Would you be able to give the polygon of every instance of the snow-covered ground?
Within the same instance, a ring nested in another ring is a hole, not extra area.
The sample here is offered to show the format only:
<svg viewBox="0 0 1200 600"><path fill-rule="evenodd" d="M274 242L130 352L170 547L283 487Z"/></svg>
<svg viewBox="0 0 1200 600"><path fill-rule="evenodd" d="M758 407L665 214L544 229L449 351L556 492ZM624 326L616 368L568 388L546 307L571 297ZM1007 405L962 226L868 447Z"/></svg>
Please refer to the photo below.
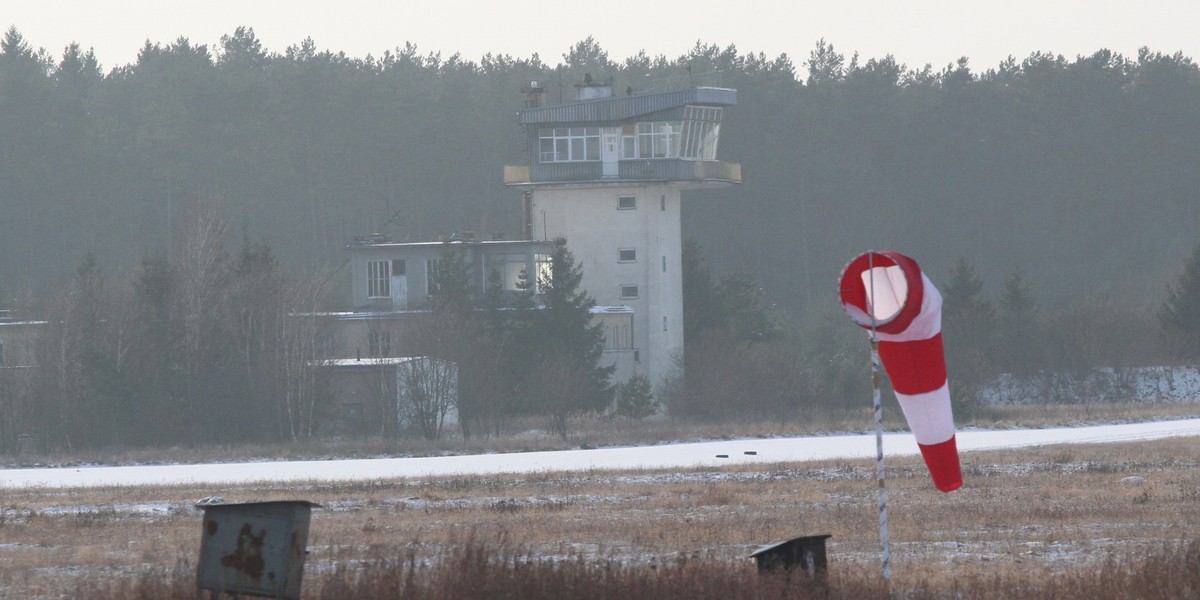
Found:
<svg viewBox="0 0 1200 600"><path fill-rule="evenodd" d="M545 472L571 472L613 469L667 469L754 463L798 462L828 459L870 458L875 456L875 436L871 434L736 440L597 449L437 457L144 466L86 467L0 470L0 489L26 487L74 487L188 484L235 484L262 481L344 481L481 474ZM958 431L958 445L961 452L1058 444L1120 442L1183 436L1200 436L1200 418L1146 423L1043 429L973 430ZM883 438L886 456L918 454L916 443L909 433L891 433Z"/></svg>

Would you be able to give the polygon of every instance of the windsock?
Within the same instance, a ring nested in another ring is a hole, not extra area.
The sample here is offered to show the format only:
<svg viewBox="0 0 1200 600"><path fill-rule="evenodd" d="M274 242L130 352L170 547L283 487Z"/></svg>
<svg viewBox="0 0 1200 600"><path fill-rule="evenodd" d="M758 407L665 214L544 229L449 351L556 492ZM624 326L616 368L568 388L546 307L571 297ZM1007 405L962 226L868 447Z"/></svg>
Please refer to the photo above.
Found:
<svg viewBox="0 0 1200 600"><path fill-rule="evenodd" d="M879 356L903 412L937 488L946 493L962 486L961 469L957 451L941 332L941 296L931 281L923 274L915 260L895 252L866 252L853 260L844 268L840 281L840 298L845 310L855 323L874 332L878 340Z"/></svg>

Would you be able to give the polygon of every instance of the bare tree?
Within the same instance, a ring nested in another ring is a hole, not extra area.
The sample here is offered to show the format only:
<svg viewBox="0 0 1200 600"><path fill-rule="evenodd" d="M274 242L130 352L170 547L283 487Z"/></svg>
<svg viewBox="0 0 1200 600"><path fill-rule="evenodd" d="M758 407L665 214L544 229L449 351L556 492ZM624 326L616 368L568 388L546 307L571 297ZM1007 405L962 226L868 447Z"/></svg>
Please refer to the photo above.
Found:
<svg viewBox="0 0 1200 600"><path fill-rule="evenodd" d="M293 282L285 295L291 303L275 305L280 312L275 319L277 330L274 365L276 376L280 421L286 436L293 440L310 437L316 434L318 429L321 394L319 372L324 363L322 347L331 332L331 318L317 311L324 303L326 291L323 285L314 281Z"/></svg>
<svg viewBox="0 0 1200 600"><path fill-rule="evenodd" d="M398 411L404 420L416 426L423 437L428 440L439 439L449 417L457 413L458 384L457 365L453 362L425 357L417 357L396 366Z"/></svg>

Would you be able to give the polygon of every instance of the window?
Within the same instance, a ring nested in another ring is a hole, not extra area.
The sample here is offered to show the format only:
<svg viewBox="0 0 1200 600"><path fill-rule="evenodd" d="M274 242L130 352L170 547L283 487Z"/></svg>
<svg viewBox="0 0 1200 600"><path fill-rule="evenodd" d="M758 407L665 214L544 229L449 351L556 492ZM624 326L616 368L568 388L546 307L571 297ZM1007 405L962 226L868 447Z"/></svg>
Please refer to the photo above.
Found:
<svg viewBox="0 0 1200 600"><path fill-rule="evenodd" d="M600 161L600 129L596 127L571 127L569 128L544 128L539 130L539 159L541 163L562 162Z"/></svg>
<svg viewBox="0 0 1200 600"><path fill-rule="evenodd" d="M664 332L668 330L668 319L665 315L662 318L662 329Z"/></svg>
<svg viewBox="0 0 1200 600"><path fill-rule="evenodd" d="M610 326L606 332L606 349L612 351L632 349L632 343L630 333L630 326L627 324L615 324Z"/></svg>
<svg viewBox="0 0 1200 600"><path fill-rule="evenodd" d="M406 270L405 261L401 259L393 259L391 262L391 276L402 276L406 275Z"/></svg>
<svg viewBox="0 0 1200 600"><path fill-rule="evenodd" d="M662 256L662 272L666 273L667 269L667 258L666 256Z"/></svg>
<svg viewBox="0 0 1200 600"><path fill-rule="evenodd" d="M621 285L619 289L619 297L622 299L637 299L639 290L637 285Z"/></svg>
<svg viewBox="0 0 1200 600"><path fill-rule="evenodd" d="M619 256L618 258L619 262L625 263L629 263L636 262L636 249L624 248L626 249L619 249L618 252Z"/></svg>
<svg viewBox="0 0 1200 600"><path fill-rule="evenodd" d="M618 199L618 210L631 210L636 209L636 196L620 196Z"/></svg>
<svg viewBox="0 0 1200 600"><path fill-rule="evenodd" d="M660 198L660 211L666 211L666 208L665 195L661 195Z"/></svg>
<svg viewBox="0 0 1200 600"><path fill-rule="evenodd" d="M4 361L4 346L2 342L0 342L0 366L4 366L5 362Z"/></svg>
<svg viewBox="0 0 1200 600"><path fill-rule="evenodd" d="M389 261L383 261L368 261L367 268L368 297L373 298L390 297L390 284Z"/></svg>
<svg viewBox="0 0 1200 600"><path fill-rule="evenodd" d="M390 332L386 331L372 331L368 333L368 356L373 357L386 357L391 355L391 339Z"/></svg>
<svg viewBox="0 0 1200 600"><path fill-rule="evenodd" d="M533 283L535 290L540 286L540 282L551 280L553 275L552 268L552 257L550 254L538 253L534 253L536 276Z"/></svg>
<svg viewBox="0 0 1200 600"><path fill-rule="evenodd" d="M684 119L682 123L681 147L678 155L683 158L702 160L716 160L717 146L722 115L722 109L718 107L685 106Z"/></svg>
<svg viewBox="0 0 1200 600"><path fill-rule="evenodd" d="M642 122L637 124L636 132L637 138L636 150L638 155L632 158L678 158L681 130L681 122Z"/></svg>
<svg viewBox="0 0 1200 600"><path fill-rule="evenodd" d="M499 278L502 289L509 291L516 291L520 290L524 280L529 283L527 275L527 255L523 253L499 253L486 256L490 277Z"/></svg>
<svg viewBox="0 0 1200 600"><path fill-rule="evenodd" d="M427 259L426 264L426 273L427 295L431 296L436 294L440 289L439 281L440 275L440 259Z"/></svg>

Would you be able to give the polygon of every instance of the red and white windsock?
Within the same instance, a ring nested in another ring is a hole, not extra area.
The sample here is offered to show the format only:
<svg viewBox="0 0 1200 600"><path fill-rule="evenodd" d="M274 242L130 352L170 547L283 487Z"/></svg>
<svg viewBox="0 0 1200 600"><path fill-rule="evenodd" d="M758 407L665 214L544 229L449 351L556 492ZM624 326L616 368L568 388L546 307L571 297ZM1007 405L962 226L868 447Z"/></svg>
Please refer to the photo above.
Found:
<svg viewBox="0 0 1200 600"><path fill-rule="evenodd" d="M945 493L955 490L962 486L961 470L957 450L941 332L941 295L912 258L895 252L866 252L853 260L844 268L840 281L840 298L844 308L854 322L877 335L879 355L910 428L918 444L936 487Z"/></svg>

